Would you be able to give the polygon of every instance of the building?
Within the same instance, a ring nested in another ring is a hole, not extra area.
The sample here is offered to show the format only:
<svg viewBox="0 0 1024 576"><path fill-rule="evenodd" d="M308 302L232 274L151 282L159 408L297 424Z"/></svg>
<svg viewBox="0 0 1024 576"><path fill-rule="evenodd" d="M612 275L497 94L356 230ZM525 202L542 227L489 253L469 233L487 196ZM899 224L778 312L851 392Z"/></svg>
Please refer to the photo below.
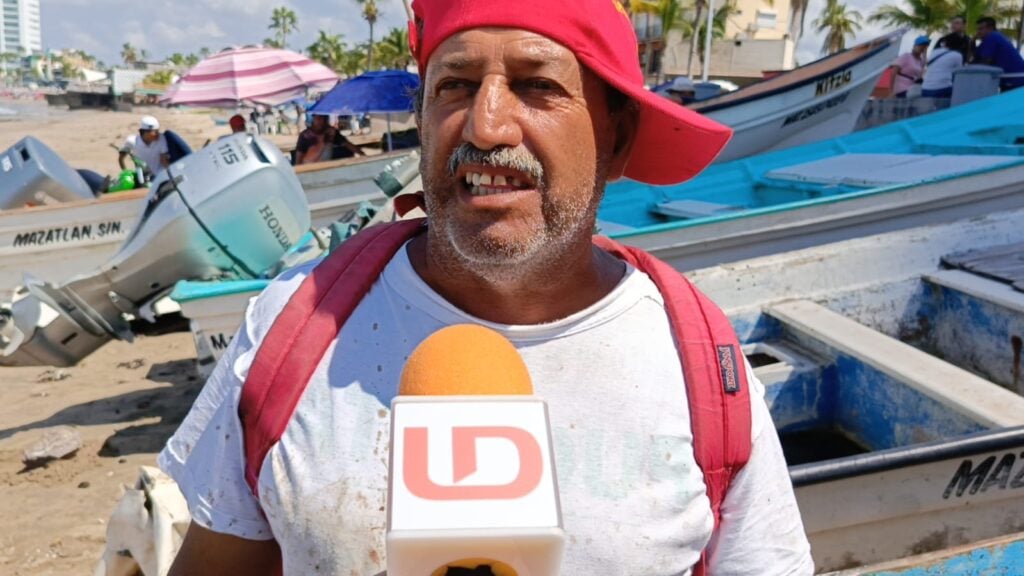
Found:
<svg viewBox="0 0 1024 576"><path fill-rule="evenodd" d="M792 21L791 0L732 0L724 24L724 34L712 41L710 76L730 80L742 85L762 78L764 72L794 68L795 46L800 34L800 23ZM633 18L640 43L640 55L642 63L647 53L651 56L652 70L660 67L662 77L686 76L690 63L690 40L680 29L671 29L663 33L660 18L636 13ZM693 55L692 72L695 77L702 74L700 55L703 51L703 38L699 38L698 53ZM679 20L688 21L694 17L692 11L681 15ZM723 5L723 0L714 0L714 7L717 14Z"/></svg>
<svg viewBox="0 0 1024 576"><path fill-rule="evenodd" d="M42 50L39 0L0 0L0 53L14 53L22 55L39 54Z"/></svg>

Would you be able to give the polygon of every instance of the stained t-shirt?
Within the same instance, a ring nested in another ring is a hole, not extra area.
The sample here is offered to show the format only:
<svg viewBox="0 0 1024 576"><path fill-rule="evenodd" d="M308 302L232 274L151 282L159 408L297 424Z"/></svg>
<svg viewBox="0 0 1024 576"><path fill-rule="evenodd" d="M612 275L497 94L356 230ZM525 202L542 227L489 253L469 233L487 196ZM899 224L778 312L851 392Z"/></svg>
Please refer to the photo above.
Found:
<svg viewBox="0 0 1024 576"><path fill-rule="evenodd" d="M417 276L404 249L397 254L346 323L312 377L280 441L269 451L259 474L259 501L244 480L244 455L238 405L241 388L256 351L278 313L309 271L310 265L288 273L271 284L248 308L246 319L189 414L160 457L160 464L181 486L196 522L210 530L249 539L278 539L286 574L378 574L386 568L385 545L389 412L405 359L422 340L445 325L474 322L497 330L511 341L526 362L538 396L548 401L564 527L568 536L562 573L568 575L686 576L707 545L713 574L808 575L814 572L808 545L777 436L763 399L763 389L747 367L751 388L753 449L750 461L737 476L724 502L721 529L713 536L714 523L701 470L696 464L682 370L661 297L650 278L631 267L614 291L587 309L552 323L524 326L498 325L470 316L446 301Z"/></svg>

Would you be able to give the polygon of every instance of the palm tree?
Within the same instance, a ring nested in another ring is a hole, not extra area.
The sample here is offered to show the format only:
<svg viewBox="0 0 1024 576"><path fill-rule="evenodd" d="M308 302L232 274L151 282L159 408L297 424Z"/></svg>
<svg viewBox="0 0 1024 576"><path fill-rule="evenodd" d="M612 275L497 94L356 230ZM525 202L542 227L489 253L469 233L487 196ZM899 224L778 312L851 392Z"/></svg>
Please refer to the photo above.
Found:
<svg viewBox="0 0 1024 576"><path fill-rule="evenodd" d="M412 57L409 51L408 30L405 28L393 28L389 32L377 45L376 50L377 55L381 64L387 68L392 69L406 69L412 61Z"/></svg>
<svg viewBox="0 0 1024 576"><path fill-rule="evenodd" d="M268 27L268 29L274 30L275 38L277 46L283 48L287 48L287 36L293 32L298 31L297 18L295 12L283 6L273 9L271 19L271 23Z"/></svg>
<svg viewBox="0 0 1024 576"><path fill-rule="evenodd" d="M716 9L712 21L712 39L718 39L724 38L729 17L740 12L733 0L727 0ZM693 29L693 22L683 22L679 24L684 34L697 39L696 48L691 43L691 67L693 56L698 56L700 60L704 61L706 20L702 19ZM692 75L692 70L688 68L688 75Z"/></svg>
<svg viewBox="0 0 1024 576"><path fill-rule="evenodd" d="M798 43L802 36L805 26L806 15L809 7L809 0L792 0L790 6L789 34L794 43Z"/></svg>
<svg viewBox="0 0 1024 576"><path fill-rule="evenodd" d="M849 10L845 4L841 4L838 0L828 0L819 17L813 23L818 32L825 32L826 34L822 49L823 53L832 54L845 49L847 37L852 39L861 28L862 15L857 10Z"/></svg>
<svg viewBox="0 0 1024 576"><path fill-rule="evenodd" d="M338 34L331 34L323 30L319 30L317 40L307 48L308 55L313 59L336 71L341 67L344 59L345 46L342 35Z"/></svg>
<svg viewBox="0 0 1024 576"><path fill-rule="evenodd" d="M138 61L139 59L138 53L135 47L134 48L130 42L125 42L122 47L121 53L121 57L125 65L131 65Z"/></svg>
<svg viewBox="0 0 1024 576"><path fill-rule="evenodd" d="M376 0L356 0L357 3L361 4L363 8L362 12L363 18L369 23L369 42L367 52L367 70L373 70L373 64L374 40L373 34L374 26L378 18L379 13L377 7Z"/></svg>
<svg viewBox="0 0 1024 576"><path fill-rule="evenodd" d="M889 5L880 6L872 13L868 20L872 22L880 22L895 28L905 27L924 32L929 35L945 30L949 20L955 15L955 7L947 0L904 0L909 9L905 10L901 6Z"/></svg>

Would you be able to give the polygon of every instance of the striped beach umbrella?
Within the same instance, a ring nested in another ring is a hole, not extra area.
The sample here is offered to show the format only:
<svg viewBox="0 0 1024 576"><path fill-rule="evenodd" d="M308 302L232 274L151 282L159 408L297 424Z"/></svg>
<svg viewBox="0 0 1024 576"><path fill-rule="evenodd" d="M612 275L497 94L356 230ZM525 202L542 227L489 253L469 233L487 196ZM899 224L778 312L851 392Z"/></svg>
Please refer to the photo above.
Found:
<svg viewBox="0 0 1024 576"><path fill-rule="evenodd" d="M278 105L305 95L308 90L328 90L338 82L337 74L325 66L292 51L256 46L248 46L243 48L227 49L205 59L190 70L176 83L167 90L161 100L162 104L225 107L237 106L244 103L270 105Z"/></svg>

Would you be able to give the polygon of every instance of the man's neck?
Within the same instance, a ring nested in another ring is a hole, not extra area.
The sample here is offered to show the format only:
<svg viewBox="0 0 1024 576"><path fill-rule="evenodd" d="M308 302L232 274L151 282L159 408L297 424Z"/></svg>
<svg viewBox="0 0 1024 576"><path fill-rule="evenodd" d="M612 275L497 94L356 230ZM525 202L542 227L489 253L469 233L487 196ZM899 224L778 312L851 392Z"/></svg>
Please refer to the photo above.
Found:
<svg viewBox="0 0 1024 576"><path fill-rule="evenodd" d="M616 287L625 273L625 266L623 262L590 244L589 238L565 253L564 257L551 261L541 269L517 271L501 281L489 280L447 259L431 257L429 233L416 238L409 244L408 255L415 271L434 290L452 304L470 315L495 323L515 325L531 325L551 322L567 317L596 303Z"/></svg>

